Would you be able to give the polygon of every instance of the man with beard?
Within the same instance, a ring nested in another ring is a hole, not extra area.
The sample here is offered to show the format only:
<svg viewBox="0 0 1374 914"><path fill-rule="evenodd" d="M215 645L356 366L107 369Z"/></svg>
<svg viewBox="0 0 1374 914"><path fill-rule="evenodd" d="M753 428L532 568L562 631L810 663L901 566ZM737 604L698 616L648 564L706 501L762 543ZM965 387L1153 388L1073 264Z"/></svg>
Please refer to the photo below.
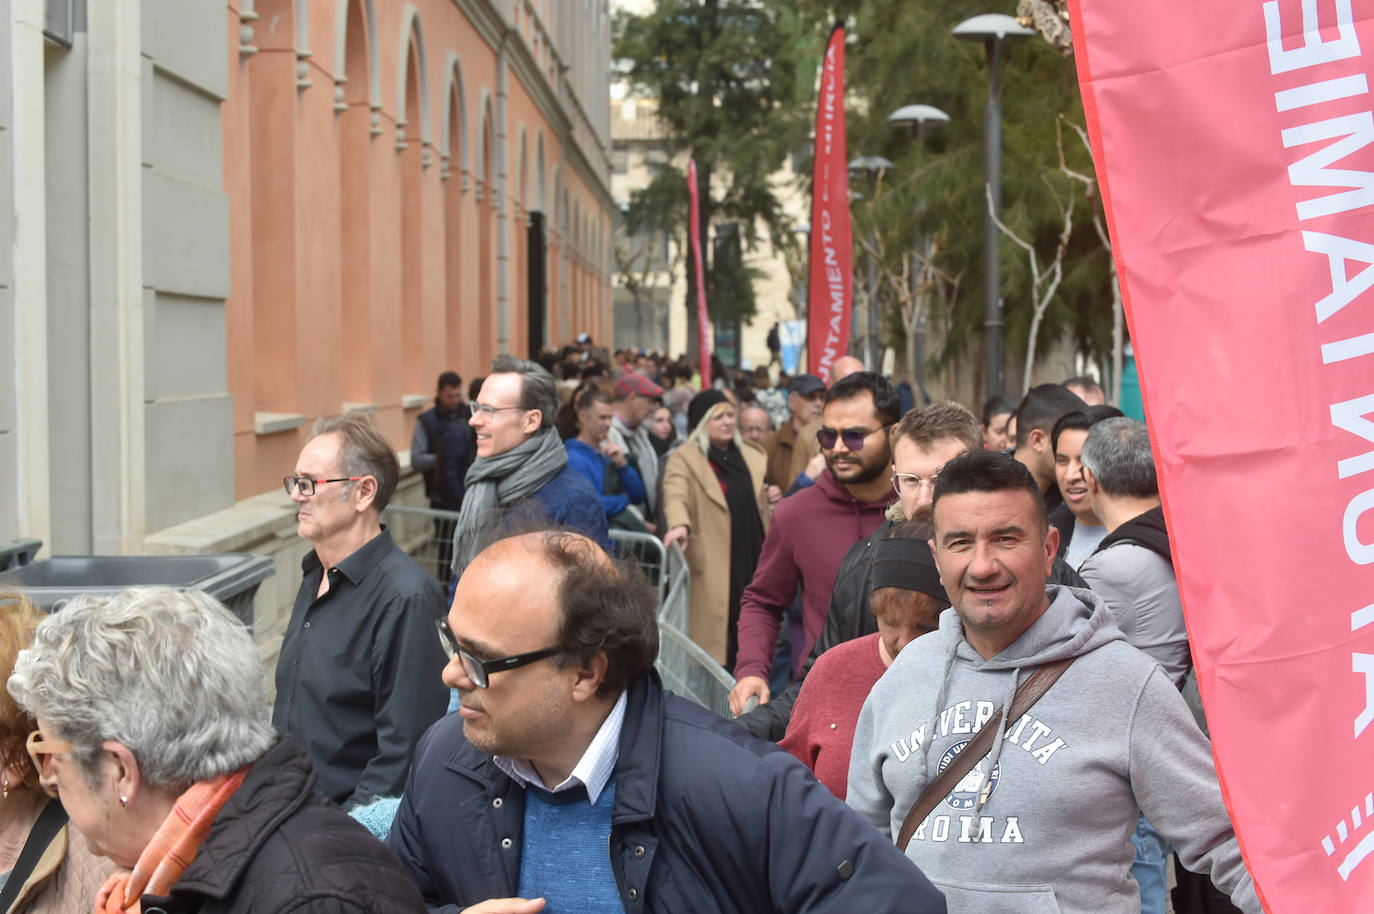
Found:
<svg viewBox="0 0 1374 914"><path fill-rule="evenodd" d="M889 430L900 418L900 400L889 380L874 372L855 372L834 385L827 393L817 440L828 465L813 485L783 500L777 506L754 578L742 596L738 632L737 683L730 696L731 711L740 714L751 696L766 704L771 696L767 681L782 615L801 585L805 636L800 658L808 655L824 624L840 563L849 547L868 536L877 528L896 496L888 477L891 460Z"/></svg>
<svg viewBox="0 0 1374 914"><path fill-rule="evenodd" d="M892 432L892 485L900 500L889 508L885 519L870 536L851 545L837 572L825 624L796 681L783 694L738 718L740 724L762 739L780 740L786 731L799 689L819 655L830 647L877 631L869 605L875 545L886 537L892 525L909 519L929 523L934 480L947 460L982 448L982 431L978 419L962 405L945 400L912 410L899 421Z"/></svg>

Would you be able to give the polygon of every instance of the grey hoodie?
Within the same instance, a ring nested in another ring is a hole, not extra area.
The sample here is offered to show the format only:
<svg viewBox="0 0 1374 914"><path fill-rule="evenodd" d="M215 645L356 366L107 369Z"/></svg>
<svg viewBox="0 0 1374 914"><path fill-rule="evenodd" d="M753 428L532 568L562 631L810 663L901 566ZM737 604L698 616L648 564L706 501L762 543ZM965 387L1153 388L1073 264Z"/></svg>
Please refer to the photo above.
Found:
<svg viewBox="0 0 1374 914"><path fill-rule="evenodd" d="M1004 726L988 755L945 797L914 835L906 853L945 894L951 914L1136 914L1140 909L1139 889L1129 874L1134 852L1130 839L1141 811L1172 845L1186 868L1205 873L1246 912L1262 912L1219 791L1210 749L1178 691L1154 660L1127 644L1105 604L1087 589L1049 586L1050 608L1014 643L992 660L983 660L966 641L959 615L945 611L938 632L908 644L870 693L857 724L849 777L848 803L885 834L893 836L921 792L1040 663L1072 656L1075 662L1027 715Z"/></svg>

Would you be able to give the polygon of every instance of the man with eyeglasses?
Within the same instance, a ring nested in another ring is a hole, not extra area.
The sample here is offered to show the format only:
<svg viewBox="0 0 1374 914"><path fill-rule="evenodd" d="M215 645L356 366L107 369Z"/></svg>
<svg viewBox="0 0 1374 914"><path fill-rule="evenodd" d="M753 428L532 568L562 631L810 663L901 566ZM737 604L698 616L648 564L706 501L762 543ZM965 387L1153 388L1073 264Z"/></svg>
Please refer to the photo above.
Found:
<svg viewBox="0 0 1374 914"><path fill-rule="evenodd" d="M900 400L890 381L875 372L858 371L842 379L827 391L820 429L815 434L827 465L813 485L783 499L776 508L753 580L743 593L738 628L737 683L729 698L732 712L743 713L751 696L766 704L771 696L767 679L784 610L792 603L800 586L802 593L804 636L794 676L822 630L841 561L849 547L871 535L896 497L889 478L891 461L889 430L899 419Z"/></svg>
<svg viewBox="0 0 1374 914"><path fill-rule="evenodd" d="M503 354L494 360L477 399L468 404L472 415L469 422L476 435L476 458L466 474L466 491L455 533L449 592L451 598L456 581L493 529L523 521L525 527L550 523L583 532L609 548L608 522L597 490L568 463L566 448L553 423L559 404L554 377L538 363Z"/></svg>
<svg viewBox="0 0 1374 914"><path fill-rule="evenodd" d="M784 693L740 717L738 722L757 737L777 741L785 735L795 700L816 659L829 648L877 631L870 605L873 566L877 544L885 539L894 525L908 520L929 523L935 478L947 461L982 447L981 423L965 406L944 400L909 411L892 430L891 484L899 499L876 530L868 537L850 547L839 567L823 628L802 669L800 676Z"/></svg>
<svg viewBox="0 0 1374 914"><path fill-rule="evenodd" d="M280 732L293 734L303 742L319 774L317 791L348 810L376 798L399 796L415 745L426 728L445 713L447 695L437 678L446 658L433 641L433 627L444 608L442 587L396 545L379 519L395 489L400 470L395 452L366 415L354 413L318 422L284 485L298 511L298 533L313 546L302 562L303 578L285 633L275 673L276 699L271 723Z"/></svg>
<svg viewBox="0 0 1374 914"><path fill-rule="evenodd" d="M441 637L451 658L442 675L461 697L460 709L433 727L423 739L386 843L411 873L432 911L486 913L691 911L751 914L758 912L944 912L943 899L889 841L836 799L785 751L756 742L721 718L665 691L653 665L658 649L655 594L632 568L615 565L590 539L565 532L538 532L497 541L474 558L460 581Z"/></svg>

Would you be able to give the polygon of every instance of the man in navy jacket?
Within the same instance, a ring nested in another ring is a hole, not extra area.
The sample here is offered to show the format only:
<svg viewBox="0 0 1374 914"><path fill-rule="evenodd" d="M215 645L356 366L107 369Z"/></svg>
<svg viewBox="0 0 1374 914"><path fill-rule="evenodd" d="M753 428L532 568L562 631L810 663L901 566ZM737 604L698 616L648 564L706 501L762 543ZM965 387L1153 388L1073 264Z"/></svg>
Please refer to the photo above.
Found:
<svg viewBox="0 0 1374 914"><path fill-rule="evenodd" d="M433 726L420 744L388 844L416 879L431 910L449 913L480 905L483 912L569 911L590 912L945 912L944 899L892 844L827 791L790 755L664 690L652 666L659 646L653 594L631 571L618 568L590 539L571 533L542 532L501 540L478 555L460 580L445 633L451 658L442 678L461 695L461 709Z"/></svg>

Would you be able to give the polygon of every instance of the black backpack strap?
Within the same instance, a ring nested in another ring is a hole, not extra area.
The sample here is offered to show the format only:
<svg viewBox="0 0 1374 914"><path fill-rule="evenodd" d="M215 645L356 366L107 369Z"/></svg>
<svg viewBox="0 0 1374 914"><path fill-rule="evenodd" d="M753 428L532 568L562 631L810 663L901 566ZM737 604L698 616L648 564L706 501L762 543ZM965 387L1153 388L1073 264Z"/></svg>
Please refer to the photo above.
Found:
<svg viewBox="0 0 1374 914"><path fill-rule="evenodd" d="M59 801L53 799L47 803L32 827L19 856L0 893L0 912L8 911L15 901L30 875L55 836L68 820L68 813Z"/></svg>

